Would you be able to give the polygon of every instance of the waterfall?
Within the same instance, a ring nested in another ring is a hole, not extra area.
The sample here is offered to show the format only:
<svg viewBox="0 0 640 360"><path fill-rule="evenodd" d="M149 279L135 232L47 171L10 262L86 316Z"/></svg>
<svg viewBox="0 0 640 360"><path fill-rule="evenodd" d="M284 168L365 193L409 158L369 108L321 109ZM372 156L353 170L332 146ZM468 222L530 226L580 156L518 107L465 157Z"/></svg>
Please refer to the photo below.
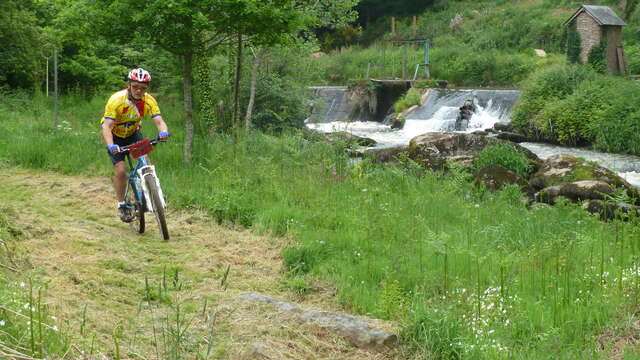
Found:
<svg viewBox="0 0 640 360"><path fill-rule="evenodd" d="M520 91L514 90L460 90L430 89L423 105L407 115L404 127L399 130L393 130L386 124L375 122L364 122L343 120L350 110L344 99L346 95L346 89L316 87L317 94L326 104L333 104L329 111L325 110L317 110L307 123L308 127L324 132L347 131L359 136L369 137L377 141L380 147L386 147L408 144L412 137L428 132L440 132L455 131L456 118L460 112L460 108L466 100L472 100L476 109L469 120L466 128L461 132L469 132L492 127L497 121L508 122L511 109L520 96Z"/></svg>
<svg viewBox="0 0 640 360"><path fill-rule="evenodd" d="M459 110L466 100L472 100L476 108L475 112L469 120L468 126L460 131L469 132L490 128L497 122L508 122L511 111L520 96L520 90L463 90L431 89L424 104L406 116L407 122L424 121L434 123L430 125L423 125L431 131L455 131L455 125Z"/></svg>

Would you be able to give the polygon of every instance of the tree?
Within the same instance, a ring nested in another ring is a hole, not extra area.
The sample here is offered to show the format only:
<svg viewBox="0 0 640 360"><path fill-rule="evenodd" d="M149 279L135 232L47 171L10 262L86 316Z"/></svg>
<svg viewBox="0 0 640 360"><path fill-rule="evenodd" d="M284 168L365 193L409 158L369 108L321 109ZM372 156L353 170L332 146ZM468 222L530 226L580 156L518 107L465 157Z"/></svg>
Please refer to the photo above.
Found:
<svg viewBox="0 0 640 360"><path fill-rule="evenodd" d="M240 35L250 38L256 43L269 44L283 41L287 35L303 28L304 18L300 12L296 11L295 2L288 0L273 0L269 1L251 0L147 0L141 9L141 2L134 0L97 0L101 29L107 34L125 42L130 41L133 36L139 35L182 59L185 126L184 161L188 163L192 161L193 127L193 107L191 82L194 55L198 52L205 52Z"/></svg>
<svg viewBox="0 0 640 360"><path fill-rule="evenodd" d="M35 6L32 0L5 0L0 2L0 85L6 84L11 87L29 88L34 86L41 77L44 71L44 60L41 53L42 43L42 31L37 25L35 14Z"/></svg>
<svg viewBox="0 0 640 360"><path fill-rule="evenodd" d="M356 19L357 14L354 8L360 0L303 0L298 2L296 8L299 13L306 17L308 26L305 30L321 27L331 29L342 26ZM244 128L249 130L255 99L258 74L261 63L268 49L258 44L258 50L256 54L254 51L254 61L252 67L250 85L250 93L245 118ZM297 36L297 41L301 41L300 37L307 39L312 38L311 34L303 32L296 34L291 34L292 37ZM237 75L236 88L236 93L238 88L238 77Z"/></svg>

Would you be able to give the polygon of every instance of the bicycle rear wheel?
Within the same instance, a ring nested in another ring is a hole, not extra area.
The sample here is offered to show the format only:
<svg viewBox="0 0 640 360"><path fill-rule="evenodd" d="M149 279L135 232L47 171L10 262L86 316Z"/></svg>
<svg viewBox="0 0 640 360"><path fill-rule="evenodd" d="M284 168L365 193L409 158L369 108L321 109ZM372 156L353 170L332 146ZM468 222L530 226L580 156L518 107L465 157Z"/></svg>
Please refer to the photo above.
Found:
<svg viewBox="0 0 640 360"><path fill-rule="evenodd" d="M135 190L131 182L129 180L125 194L125 201L134 208L132 210L133 220L129 223L132 230L137 233L141 234L145 232L145 226L144 207L142 202L137 200L135 196Z"/></svg>
<svg viewBox="0 0 640 360"><path fill-rule="evenodd" d="M169 234L166 222L165 215L165 210L163 206L157 186L156 181L154 176L150 175L145 175L145 181L150 198L161 235L164 240L169 240Z"/></svg>

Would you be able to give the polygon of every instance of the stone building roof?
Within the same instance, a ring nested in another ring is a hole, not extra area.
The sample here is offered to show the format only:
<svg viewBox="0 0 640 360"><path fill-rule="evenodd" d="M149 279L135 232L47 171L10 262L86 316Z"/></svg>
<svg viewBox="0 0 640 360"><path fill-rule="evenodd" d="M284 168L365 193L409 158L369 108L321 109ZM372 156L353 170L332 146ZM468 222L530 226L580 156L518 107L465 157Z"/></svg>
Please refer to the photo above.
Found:
<svg viewBox="0 0 640 360"><path fill-rule="evenodd" d="M623 26L627 25L612 9L606 6L585 5L583 4L564 24L566 25L572 22L580 13L584 11L588 13L591 17L595 19L598 24L602 26L604 25L611 26Z"/></svg>

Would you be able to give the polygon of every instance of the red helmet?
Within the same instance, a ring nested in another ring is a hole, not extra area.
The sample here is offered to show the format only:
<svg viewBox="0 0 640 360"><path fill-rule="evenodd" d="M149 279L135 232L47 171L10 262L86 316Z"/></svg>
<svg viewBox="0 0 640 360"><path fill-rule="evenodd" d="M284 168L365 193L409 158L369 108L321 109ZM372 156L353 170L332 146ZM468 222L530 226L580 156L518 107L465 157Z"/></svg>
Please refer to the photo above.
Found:
<svg viewBox="0 0 640 360"><path fill-rule="evenodd" d="M147 83L151 81L151 76L149 72L141 68L137 68L130 71L127 77L130 81L142 82Z"/></svg>

